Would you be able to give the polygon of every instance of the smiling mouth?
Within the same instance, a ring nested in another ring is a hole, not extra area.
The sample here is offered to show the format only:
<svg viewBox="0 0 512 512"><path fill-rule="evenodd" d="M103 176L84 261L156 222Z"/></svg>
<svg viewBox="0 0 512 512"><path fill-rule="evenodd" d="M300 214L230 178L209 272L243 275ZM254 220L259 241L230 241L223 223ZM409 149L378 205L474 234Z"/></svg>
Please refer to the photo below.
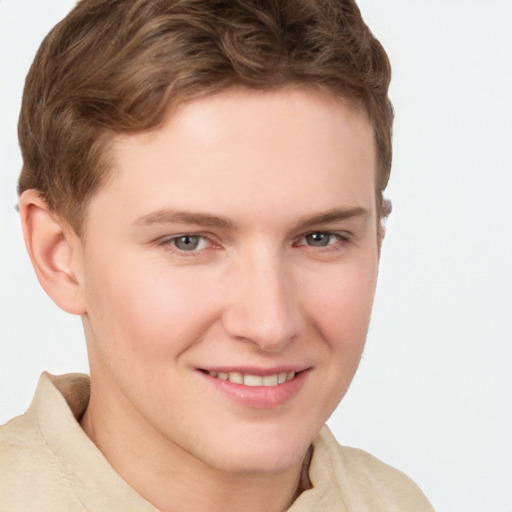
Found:
<svg viewBox="0 0 512 512"><path fill-rule="evenodd" d="M252 387L271 387L283 384L295 378L297 373L295 371L283 372L270 375L262 376L248 374L244 374L240 372L225 372L209 371L203 371L211 377L236 384Z"/></svg>

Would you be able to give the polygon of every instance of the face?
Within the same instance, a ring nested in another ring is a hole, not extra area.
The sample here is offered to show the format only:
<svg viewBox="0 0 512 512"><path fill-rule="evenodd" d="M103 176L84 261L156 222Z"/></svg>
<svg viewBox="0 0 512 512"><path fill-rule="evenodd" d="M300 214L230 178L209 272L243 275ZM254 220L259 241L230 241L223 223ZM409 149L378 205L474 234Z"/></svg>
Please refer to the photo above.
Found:
<svg viewBox="0 0 512 512"><path fill-rule="evenodd" d="M79 279L85 303L84 322L91 364L94 405L117 418L125 431L144 439L157 439L166 450L183 453L206 465L228 471L249 472L278 472L300 461L315 435L343 397L359 363L368 327L378 267L378 240L374 189L376 165L373 131L365 116L344 102L310 91L287 90L264 92L229 90L182 105L158 131L120 137L112 144L113 178L93 198L89 206L84 239L80 246L81 272Z"/></svg>

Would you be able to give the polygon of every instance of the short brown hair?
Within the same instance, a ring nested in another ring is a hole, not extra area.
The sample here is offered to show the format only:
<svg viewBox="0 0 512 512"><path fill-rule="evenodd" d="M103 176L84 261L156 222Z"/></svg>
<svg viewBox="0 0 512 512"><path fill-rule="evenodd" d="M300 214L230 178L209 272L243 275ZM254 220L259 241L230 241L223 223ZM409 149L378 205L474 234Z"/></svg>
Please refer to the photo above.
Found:
<svg viewBox="0 0 512 512"><path fill-rule="evenodd" d="M377 206L380 216L385 215L382 196L389 177L392 153L391 140L393 112L388 93L391 70L385 51L366 25L355 2L351 0L83 0L45 37L27 77L19 123L19 138L24 162L17 192L35 188L51 209L68 222L80 234L88 201L110 174L106 155L109 143L115 134L148 130L160 126L170 106L236 85L259 89L274 89L295 84L309 86L362 103L374 128L378 159Z"/></svg>

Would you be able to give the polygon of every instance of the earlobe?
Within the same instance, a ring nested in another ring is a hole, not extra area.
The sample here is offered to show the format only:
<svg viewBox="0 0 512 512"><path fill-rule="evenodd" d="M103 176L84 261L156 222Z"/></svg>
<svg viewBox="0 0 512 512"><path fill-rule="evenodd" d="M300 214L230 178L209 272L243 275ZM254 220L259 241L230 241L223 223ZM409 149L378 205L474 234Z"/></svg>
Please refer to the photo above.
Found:
<svg viewBox="0 0 512 512"><path fill-rule="evenodd" d="M59 220L35 190L26 190L19 198L19 208L25 244L38 279L44 290L60 308L70 313L80 315L85 314L85 307L80 276L81 272L80 241L72 229Z"/></svg>

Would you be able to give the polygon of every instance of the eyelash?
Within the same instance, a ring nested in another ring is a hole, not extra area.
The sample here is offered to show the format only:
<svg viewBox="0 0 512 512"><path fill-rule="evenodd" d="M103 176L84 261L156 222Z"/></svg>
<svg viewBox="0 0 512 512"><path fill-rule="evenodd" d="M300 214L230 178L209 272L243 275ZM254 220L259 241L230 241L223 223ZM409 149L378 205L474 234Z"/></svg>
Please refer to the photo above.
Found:
<svg viewBox="0 0 512 512"><path fill-rule="evenodd" d="M172 236L166 237L160 240L158 244L179 254L185 256L193 256L198 254L199 252L216 245L211 239L204 235L191 233L183 233L183 234ZM186 238L199 239L199 245L206 241L208 245L207 247L195 248L189 251L181 249L175 245L177 242Z"/></svg>
<svg viewBox="0 0 512 512"><path fill-rule="evenodd" d="M300 247L308 247L317 248L324 251L338 250L348 243L350 239L349 235L345 232L327 231L313 231L300 236L299 242L308 238L315 235L328 236L330 239L326 245L321 245L317 246L306 244L302 244L297 242L293 245ZM331 240L334 239L334 243L328 243L333 241Z"/></svg>
<svg viewBox="0 0 512 512"><path fill-rule="evenodd" d="M163 238L158 241L158 245L162 246L184 257L196 256L203 251L210 248L220 247L207 236L201 234L189 233L184 233L177 235ZM350 242L350 238L349 234L345 232L329 231L312 231L299 236L293 244L294 247L307 247L325 252L339 250L345 245ZM208 245L206 247L194 248L189 251L181 249L175 245L178 241L187 238L199 239L200 245L206 241ZM314 235L328 236L330 239L326 245L322 245L316 246L301 242Z"/></svg>

